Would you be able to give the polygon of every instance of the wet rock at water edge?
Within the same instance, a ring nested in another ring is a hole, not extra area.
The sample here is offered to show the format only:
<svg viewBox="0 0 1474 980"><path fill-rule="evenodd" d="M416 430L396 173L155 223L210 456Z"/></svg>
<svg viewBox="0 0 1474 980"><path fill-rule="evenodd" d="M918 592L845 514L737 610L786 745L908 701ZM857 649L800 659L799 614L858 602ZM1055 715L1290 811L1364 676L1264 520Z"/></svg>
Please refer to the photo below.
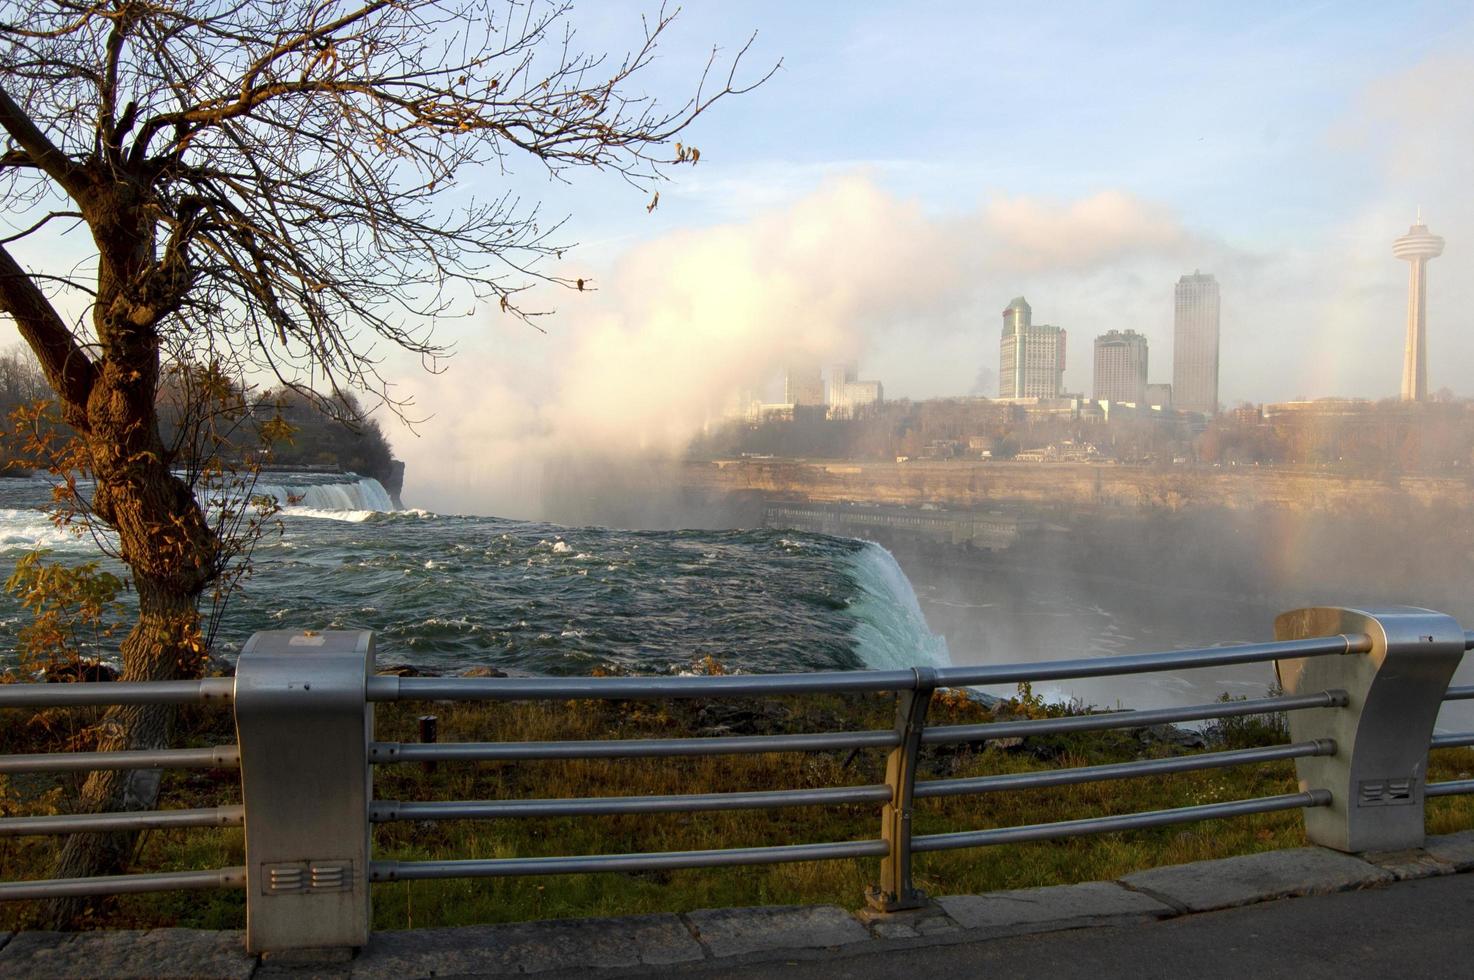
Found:
<svg viewBox="0 0 1474 980"><path fill-rule="evenodd" d="M506 672L491 666L481 665L477 665L466 669L459 674L459 676L469 678L504 678L508 676Z"/></svg>
<svg viewBox="0 0 1474 980"><path fill-rule="evenodd" d="M375 672L381 676L414 677L441 677L440 672L430 668L409 664L397 664L380 668Z"/></svg>
<svg viewBox="0 0 1474 980"><path fill-rule="evenodd" d="M713 702L703 705L697 713L696 722L703 729L712 730L719 735L735 734L739 735L768 734L784 730L792 715L790 709L779 703L770 701Z"/></svg>

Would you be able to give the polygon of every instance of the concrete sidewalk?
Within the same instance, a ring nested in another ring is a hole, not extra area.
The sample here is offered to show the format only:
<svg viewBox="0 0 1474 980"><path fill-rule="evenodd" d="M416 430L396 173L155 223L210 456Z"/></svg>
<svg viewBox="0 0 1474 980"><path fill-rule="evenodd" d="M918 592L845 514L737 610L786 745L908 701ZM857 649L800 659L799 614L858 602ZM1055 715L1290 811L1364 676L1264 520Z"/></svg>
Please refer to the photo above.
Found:
<svg viewBox="0 0 1474 980"><path fill-rule="evenodd" d="M1424 851L1352 857L1315 847L1148 870L1116 881L942 898L926 909L886 916L850 913L833 906L704 910L681 914L376 933L354 959L335 962L247 956L239 932L177 931L0 934L0 976L42 978L141 977L313 977L380 978L525 975L564 976L655 976L696 971L711 977L803 976L804 980L850 977L959 977L1004 969L1014 975L1072 975L1088 969L1094 977L1236 976L1263 972L1345 977L1385 972L1407 975L1474 975L1473 877L1456 874L1474 868L1474 832L1430 838Z"/></svg>

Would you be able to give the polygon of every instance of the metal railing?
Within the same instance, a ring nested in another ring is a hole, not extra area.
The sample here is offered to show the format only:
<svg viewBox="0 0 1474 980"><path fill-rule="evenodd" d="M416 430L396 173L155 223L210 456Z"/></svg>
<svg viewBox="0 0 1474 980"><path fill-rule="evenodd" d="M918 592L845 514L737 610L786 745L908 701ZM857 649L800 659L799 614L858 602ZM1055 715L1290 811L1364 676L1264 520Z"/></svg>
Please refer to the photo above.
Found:
<svg viewBox="0 0 1474 980"><path fill-rule="evenodd" d="M1474 779L1462 779L1427 783L1424 794L1430 798L1474 794ZM1474 732L1458 732L1435 736L1430 741L1430 749L1452 748L1474 746ZM1474 685L1448 687L1443 696L1443 702L1474 700ZM1470 632L1468 647L1474 650L1474 632Z"/></svg>
<svg viewBox="0 0 1474 980"><path fill-rule="evenodd" d="M1445 615L1403 608L1363 611L1320 608L1280 616L1273 643L1025 664L897 670L691 677L439 678L372 676L374 638L366 632L258 632L241 653L236 678L152 684L90 683L0 686L0 707L212 702L234 705L240 746L162 751L0 756L0 773L172 767L240 770L247 804L185 810L0 819L0 836L187 827L245 827L246 865L240 868L0 884L0 900L212 887L247 888L247 943L251 950L360 945L368 938L369 883L423 879L663 870L879 857L879 878L867 897L881 911L916 907L926 899L913 883L912 856L917 853L1071 837L1286 810L1303 810L1310 840L1345 850L1389 850L1422 844L1422 799L1474 791L1474 779L1422 785L1428 749L1474 745L1474 733L1431 737L1434 717L1444 700L1474 699L1474 688L1448 687L1453 670L1474 638ZM761 697L890 691L896 699L893 727L874 731L505 743L406 743L373 740L373 704L398 701L543 701ZM380 822L671 813L867 804L878 807L878 835L868 839L690 851L423 861L373 859L370 828ZM502 800L408 801L374 798L372 767L408 763L686 757L886 749L885 781L862 785L666 795ZM1298 766L1301 792L1127 814L920 835L911 829L915 800L1008 792L1287 761ZM1285 694L1249 700L964 725L928 725L928 708L939 689L1159 672L1273 662ZM1287 712L1291 739L1286 744L1043 771L919 780L919 756L931 746L1232 718Z"/></svg>
<svg viewBox="0 0 1474 980"><path fill-rule="evenodd" d="M231 678L212 678L190 681L130 682L98 682L0 685L0 708L67 708L127 705L203 703L229 705L234 699L234 684ZM233 745L206 748L0 755L0 774L156 769L240 769L239 748ZM246 816L242 805L208 808L0 818L0 837L147 830L192 827L242 827ZM0 901L216 888L245 889L248 880L244 866L218 869L26 881L0 882Z"/></svg>

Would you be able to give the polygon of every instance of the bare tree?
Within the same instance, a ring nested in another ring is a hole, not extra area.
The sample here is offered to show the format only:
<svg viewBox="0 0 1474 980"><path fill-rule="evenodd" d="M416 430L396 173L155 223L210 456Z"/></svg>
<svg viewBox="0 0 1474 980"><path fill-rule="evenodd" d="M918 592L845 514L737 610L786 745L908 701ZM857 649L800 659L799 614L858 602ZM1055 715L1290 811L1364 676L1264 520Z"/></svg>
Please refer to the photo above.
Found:
<svg viewBox="0 0 1474 980"><path fill-rule="evenodd" d="M538 279L581 290L585 283L539 271L538 260L560 249L534 203L457 184L470 175L493 181L521 157L562 179L580 167L611 171L648 190L666 164L696 162L700 153L673 140L719 98L748 89L735 79L747 45L722 64L714 50L689 99L673 109L659 106L631 84L650 63L674 16L663 9L644 25L643 42L620 60L578 52L566 3L532 0L0 0L0 194L7 222L0 240L0 306L34 352L68 422L80 434L96 487L90 508L115 533L139 599L139 619L121 646L125 680L177 677L198 660L198 599L219 571L219 540L160 438L156 406L163 351L246 363L303 388L384 390L369 354L375 339L434 356L433 324L475 298L527 318L521 292ZM112 713L100 749L153 748L166 743L172 715L164 709L133 706ZM82 794L86 808L152 807L158 788L140 773L93 773ZM92 834L69 840L57 873L66 876L117 869L126 861L127 839ZM90 238L90 258L79 266L29 268L14 256L39 235Z"/></svg>

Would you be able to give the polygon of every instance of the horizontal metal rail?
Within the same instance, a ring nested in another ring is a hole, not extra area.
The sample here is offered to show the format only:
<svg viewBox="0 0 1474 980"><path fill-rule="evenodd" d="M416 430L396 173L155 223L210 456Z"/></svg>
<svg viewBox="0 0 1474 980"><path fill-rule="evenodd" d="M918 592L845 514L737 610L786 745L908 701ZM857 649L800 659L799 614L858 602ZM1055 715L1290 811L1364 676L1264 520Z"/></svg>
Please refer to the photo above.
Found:
<svg viewBox="0 0 1474 980"><path fill-rule="evenodd" d="M453 678L375 676L367 680L367 700L377 702L404 700L602 700L766 696L791 694L915 690L920 682L917 670L891 670L679 677ZM1266 662L1282 659L1370 652L1373 641L1365 635L1342 636L1178 651L981 667L940 668L934 672L935 686L954 687L1142 673Z"/></svg>
<svg viewBox="0 0 1474 980"><path fill-rule="evenodd" d="M1445 693L1443 697L1443 701L1464 700L1474 699L1474 685L1468 686L1450 686Z"/></svg>
<svg viewBox="0 0 1474 980"><path fill-rule="evenodd" d="M494 877L609 872L634 872L799 862L885 856L890 848L884 840L858 841L710 850L608 855L429 861L373 861L370 867L370 879L375 882L470 877Z"/></svg>
<svg viewBox="0 0 1474 980"><path fill-rule="evenodd" d="M1474 793L1474 779L1465 779L1428 783L1425 787L1425 797L1429 798L1469 794Z"/></svg>
<svg viewBox="0 0 1474 980"><path fill-rule="evenodd" d="M0 685L0 708L27 707L67 707L154 704L181 704L205 702L230 703L234 701L234 678L205 678L197 680L122 682L31 683Z"/></svg>
<svg viewBox="0 0 1474 980"><path fill-rule="evenodd" d="M879 731L781 735L706 737L664 739L585 740L581 741L506 743L414 743L376 742L369 745L369 761L377 764L436 761L520 761L566 759L701 756L756 753L829 751L863 748L892 748L899 744L901 738L892 730Z"/></svg>
<svg viewBox="0 0 1474 980"><path fill-rule="evenodd" d="M141 769L158 768L183 769L240 769L239 746L230 745L203 748L139 751L56 753L0 756L0 774Z"/></svg>
<svg viewBox="0 0 1474 980"><path fill-rule="evenodd" d="M215 808L135 811L20 817L0 819L0 837L181 828L192 827L225 827L242 826L244 822L244 806L228 805Z"/></svg>
<svg viewBox="0 0 1474 980"><path fill-rule="evenodd" d="M1474 732L1464 732L1433 736L1430 742L1430 749L1438 749L1474 746Z"/></svg>
<svg viewBox="0 0 1474 980"><path fill-rule="evenodd" d="M1331 690L1306 695L1280 696L1240 701L1216 702L1191 706L1137 711L1120 711L1022 721L994 722L971 725L928 727L921 736L922 744L944 744L985 741L1006 738L1147 727L1187 720L1204 720L1279 712L1289 710L1346 706L1350 698L1345 691Z"/></svg>
<svg viewBox="0 0 1474 980"><path fill-rule="evenodd" d="M1365 634L1340 636L1165 652L1028 663L944 668L936 671L937 685L945 687L1006 684L1155 672L1267 662L1277 660L1371 652L1372 640Z"/></svg>
<svg viewBox="0 0 1474 980"><path fill-rule="evenodd" d="M893 797L889 785L874 785L809 789L659 796L431 802L372 801L369 808L370 820L376 822L423 820L489 819L524 817L586 816L619 814L672 813L887 802Z"/></svg>
<svg viewBox="0 0 1474 980"><path fill-rule="evenodd" d="M603 700L769 696L822 693L856 693L913 689L917 678L913 670L877 670L771 674L749 674L672 677L583 677L443 678L378 676L367 679L368 701L425 700Z"/></svg>
<svg viewBox="0 0 1474 980"><path fill-rule="evenodd" d="M910 848L915 852L933 851L1057 839L1146 828L1181 823L1295 809L1331 805L1330 791L1317 789L1299 793L1114 816L1097 817L1068 821L963 832L914 836Z"/></svg>
<svg viewBox="0 0 1474 980"><path fill-rule="evenodd" d="M916 798L954 796L1041 788L1082 783L1215 769L1257 763L1336 754L1336 743L1328 738L1313 741L1261 748L1237 750L1055 770L917 782L913 793Z"/></svg>
<svg viewBox="0 0 1474 980"><path fill-rule="evenodd" d="M193 890L213 888L244 889L246 885L245 867L232 867L223 869L32 881L0 882L0 901L29 900L181 890Z"/></svg>

